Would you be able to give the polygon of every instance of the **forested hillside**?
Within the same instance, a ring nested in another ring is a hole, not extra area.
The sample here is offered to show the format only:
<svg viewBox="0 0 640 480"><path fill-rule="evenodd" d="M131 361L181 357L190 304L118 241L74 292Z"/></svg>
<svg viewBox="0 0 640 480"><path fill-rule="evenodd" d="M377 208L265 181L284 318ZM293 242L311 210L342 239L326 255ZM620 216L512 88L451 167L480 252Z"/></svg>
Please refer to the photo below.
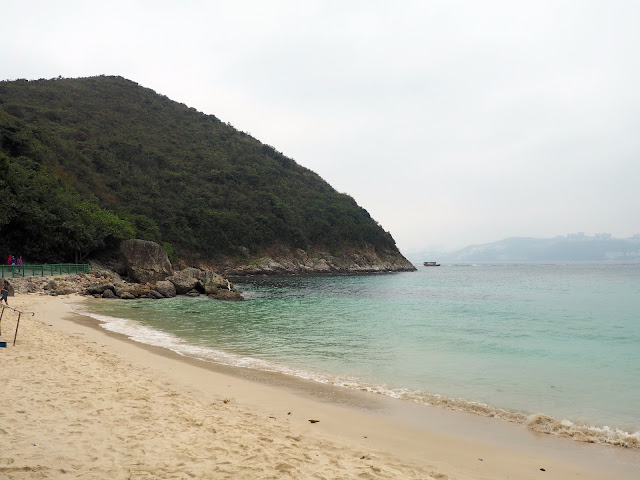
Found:
<svg viewBox="0 0 640 480"><path fill-rule="evenodd" d="M123 78L102 76L90 78L0 82L0 194L2 201L0 220L0 253L19 253L33 261L74 261L117 246L120 240L133 237L158 241L175 257L188 258L214 258L221 255L256 255L276 243L303 249L324 248L334 252L344 248L374 247L376 251L397 252L394 240L349 196L337 192L317 175L276 150L212 116L204 114Z"/></svg>

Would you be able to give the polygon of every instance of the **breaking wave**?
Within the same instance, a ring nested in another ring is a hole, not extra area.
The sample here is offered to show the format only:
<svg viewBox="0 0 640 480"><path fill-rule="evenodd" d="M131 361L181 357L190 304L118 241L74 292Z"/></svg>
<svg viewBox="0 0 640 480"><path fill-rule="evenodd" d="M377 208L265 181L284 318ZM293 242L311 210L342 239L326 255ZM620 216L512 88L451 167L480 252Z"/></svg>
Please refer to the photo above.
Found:
<svg viewBox="0 0 640 480"><path fill-rule="evenodd" d="M407 389L390 388L384 385L367 384L355 378L343 376L335 376L280 364L264 360L221 351L191 344L171 334L147 327L128 319L96 314L84 310L81 305L72 305L72 309L77 313L97 319L105 330L124 335L128 338L139 343L166 348L180 355L227 366L248 368L266 372L279 373L334 386L378 394L401 400L494 418L523 425L531 431L570 438L581 442L606 444L618 447L640 449L640 431L632 433L618 428L577 424L567 420L562 420L540 413L530 415L520 412L507 410L476 402Z"/></svg>

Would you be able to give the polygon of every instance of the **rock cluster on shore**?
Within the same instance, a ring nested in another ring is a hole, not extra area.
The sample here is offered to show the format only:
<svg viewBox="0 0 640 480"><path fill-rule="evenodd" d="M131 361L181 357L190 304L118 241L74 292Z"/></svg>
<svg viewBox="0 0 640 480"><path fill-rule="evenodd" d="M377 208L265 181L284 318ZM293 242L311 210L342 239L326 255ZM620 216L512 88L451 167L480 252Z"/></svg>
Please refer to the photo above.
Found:
<svg viewBox="0 0 640 480"><path fill-rule="evenodd" d="M79 274L54 277L32 277L7 279L10 285L10 295L14 290L19 293L39 293L53 295L62 295L74 293L102 298L112 298L129 299L144 298L159 299L185 295L193 297L203 295L216 299L236 301L243 300L242 296L227 279L212 271L190 267L174 272L166 253L161 246L153 242L138 240L130 240L123 243L122 251L126 270L125 280L120 274L97 263L92 262L90 274Z"/></svg>
<svg viewBox="0 0 640 480"><path fill-rule="evenodd" d="M202 295L206 295L211 298L223 300L243 300L242 295L234 288L233 284L217 274L196 269L189 269L188 275L198 272L198 276L190 276L192 287L186 291L182 288L183 283L174 284L171 280L160 280L156 282L136 283L122 279L117 273L107 270L99 270L86 274L76 274L53 277L41 277L7 278L10 285L10 293L36 293L55 296L60 295L77 294L105 298L135 299L140 298L150 298L154 299L169 298L182 294L193 297ZM183 273L177 272L172 278L176 276L181 277Z"/></svg>

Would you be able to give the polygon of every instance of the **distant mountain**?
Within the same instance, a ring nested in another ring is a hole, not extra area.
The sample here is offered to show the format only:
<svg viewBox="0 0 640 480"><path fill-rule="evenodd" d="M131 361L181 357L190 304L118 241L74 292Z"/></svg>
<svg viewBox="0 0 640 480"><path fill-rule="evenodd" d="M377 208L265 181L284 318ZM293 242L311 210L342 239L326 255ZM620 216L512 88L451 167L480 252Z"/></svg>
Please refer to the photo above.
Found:
<svg viewBox="0 0 640 480"><path fill-rule="evenodd" d="M121 77L98 76L92 78L0 81L0 197L4 200L0 218L0 255L20 254L32 261L70 261L88 258L102 251L115 250L121 240L133 237L160 242L174 259L214 262L224 258L241 262L256 262L269 250L297 252L357 260L364 251L368 258L383 258L403 269L413 268L397 249L394 239L349 195L338 192L318 175L271 147L211 115L206 115Z"/></svg>
<svg viewBox="0 0 640 480"><path fill-rule="evenodd" d="M580 233L546 239L519 237L510 238L491 243L469 246L453 252L445 253L438 253L436 258L425 252L430 257L423 260L437 260L441 262L544 262L599 261L640 261L640 234L626 239L617 239L608 234L598 234L594 236L589 236ZM411 260L416 261L416 255L410 255Z"/></svg>

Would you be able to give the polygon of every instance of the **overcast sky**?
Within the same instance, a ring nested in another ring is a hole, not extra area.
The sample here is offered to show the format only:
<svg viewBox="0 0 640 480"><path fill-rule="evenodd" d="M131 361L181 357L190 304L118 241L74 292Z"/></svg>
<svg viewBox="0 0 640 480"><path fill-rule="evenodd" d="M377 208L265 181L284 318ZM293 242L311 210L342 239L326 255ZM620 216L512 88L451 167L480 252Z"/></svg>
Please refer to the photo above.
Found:
<svg viewBox="0 0 640 480"><path fill-rule="evenodd" d="M404 253L441 246L450 249L517 236L550 237L576 232L608 232L620 238L640 232L640 1L450 1L303 1L194 1L184 0L62 1L0 0L0 79L70 77L117 74L224 121L270 145L323 177L335 188L352 196L393 236Z"/></svg>

